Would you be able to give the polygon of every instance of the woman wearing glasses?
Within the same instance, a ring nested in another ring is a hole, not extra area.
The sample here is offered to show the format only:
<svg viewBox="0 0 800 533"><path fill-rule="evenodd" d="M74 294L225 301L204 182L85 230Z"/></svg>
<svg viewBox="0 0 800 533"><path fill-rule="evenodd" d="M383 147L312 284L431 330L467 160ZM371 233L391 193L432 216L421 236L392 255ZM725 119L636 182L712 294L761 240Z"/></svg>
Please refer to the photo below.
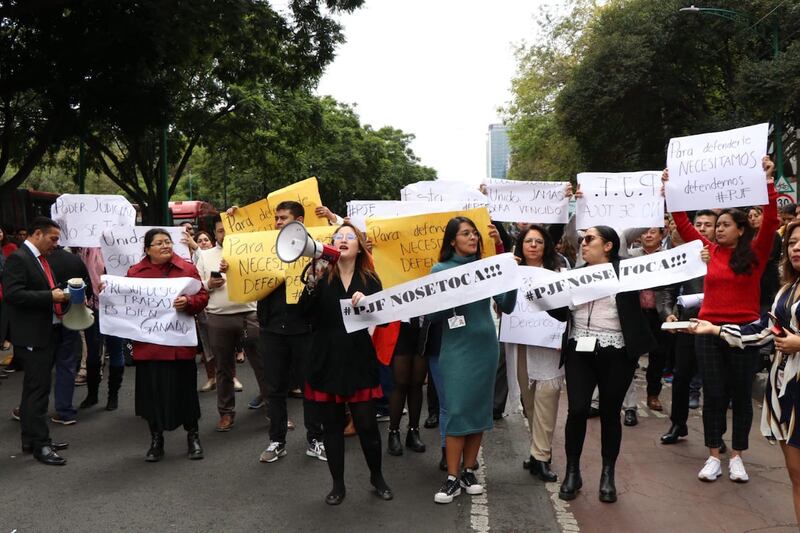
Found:
<svg viewBox="0 0 800 533"><path fill-rule="evenodd" d="M170 346L134 341L132 354L136 364L135 405L136 415L147 420L151 431L151 445L144 459L149 462L159 462L164 454L164 431L170 431L182 426L187 431L188 459L203 459L203 451L199 440L198 425L200 409L196 385L195 346ZM173 253L173 244L169 234L163 229L154 228L146 232L144 239L145 258L128 270L127 276L141 278L176 278L189 277L200 280L197 269L190 263ZM191 315L201 312L208 304L208 294L202 286L197 294L177 297L172 305L177 311Z"/></svg>
<svg viewBox="0 0 800 533"><path fill-rule="evenodd" d="M568 414L565 429L566 474L559 491L559 499L573 500L582 486L580 462L593 391L596 385L599 389L600 401L602 470L598 498L604 503L618 500L615 485L615 463L620 450L622 436L620 414L624 397L633 378L638 358L652 349L655 343L649 328L642 327L646 322L640 303L638 291L620 293L579 305L572 309L564 308L548 311L553 317L569 323L568 339L562 351L568 393ZM620 238L613 228L605 226L588 228L580 242L581 256L588 266L611 263L618 272L620 257Z"/></svg>
<svg viewBox="0 0 800 533"><path fill-rule="evenodd" d="M346 333L339 300L350 299L355 306L365 296L382 290L381 282L374 270L372 258L359 232L348 222L337 229L333 237L333 245L340 253L339 259L333 268L310 275L299 302L302 311L311 318L313 335L311 352L312 357L308 370L305 394L307 399L315 402L323 425L323 435L328 465L334 485L324 501L331 506L341 504L346 494L344 479L344 446L345 404L348 404L366 461L370 471L370 480L379 498L390 501L394 496L383 477L381 468L382 454L381 442L373 400L383 396L379 381L377 356L367 329Z"/></svg>
<svg viewBox="0 0 800 533"><path fill-rule="evenodd" d="M483 488L478 482L471 466L476 464L483 433L493 427L492 417L494 385L499 356L499 346L489 298L430 315L429 319L443 323L439 363L447 414L445 423L447 468L448 476L434 498L435 503L449 503L465 489L469 495L483 494ZM438 262L432 269L433 273L464 265L482 258L482 238L474 223L467 217L453 217L446 226ZM517 290L494 297L501 310L509 314L515 307ZM500 239L493 227L490 233L496 242ZM462 462L465 467L460 473Z"/></svg>

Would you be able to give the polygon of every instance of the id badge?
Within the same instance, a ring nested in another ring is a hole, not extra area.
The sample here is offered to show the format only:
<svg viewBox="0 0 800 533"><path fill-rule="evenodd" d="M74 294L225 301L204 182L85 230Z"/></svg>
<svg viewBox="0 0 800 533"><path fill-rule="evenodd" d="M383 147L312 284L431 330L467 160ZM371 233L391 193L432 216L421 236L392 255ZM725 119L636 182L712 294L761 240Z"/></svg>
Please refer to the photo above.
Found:
<svg viewBox="0 0 800 533"><path fill-rule="evenodd" d="M465 319L463 315L454 315L448 319L448 323L449 329L455 329L463 327L466 325Z"/></svg>
<svg viewBox="0 0 800 533"><path fill-rule="evenodd" d="M576 352L594 353L597 342L597 337L578 337L576 340Z"/></svg>

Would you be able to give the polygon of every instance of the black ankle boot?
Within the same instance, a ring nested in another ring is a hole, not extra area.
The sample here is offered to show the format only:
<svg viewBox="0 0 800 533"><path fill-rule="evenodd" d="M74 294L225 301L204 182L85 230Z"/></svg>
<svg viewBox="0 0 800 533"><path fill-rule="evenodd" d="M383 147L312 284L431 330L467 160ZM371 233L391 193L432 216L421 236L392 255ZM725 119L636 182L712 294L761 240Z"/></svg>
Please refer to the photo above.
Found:
<svg viewBox="0 0 800 533"><path fill-rule="evenodd" d="M441 449L441 458L439 464L439 469L444 472L447 472L448 468L447 466L446 449L447 448L443 447Z"/></svg>
<svg viewBox="0 0 800 533"><path fill-rule="evenodd" d="M602 468L599 489L599 501L607 503L612 503L617 501L617 491L616 491L614 475L615 471L615 463L612 461L604 461Z"/></svg>
<svg viewBox="0 0 800 533"><path fill-rule="evenodd" d="M164 440L162 432L151 432L151 444L145 459L148 462L158 462L164 457Z"/></svg>
<svg viewBox="0 0 800 533"><path fill-rule="evenodd" d="M84 409L91 407L99 403L98 395L100 382L99 369L87 369L87 397L80 403L79 408Z"/></svg>
<svg viewBox="0 0 800 533"><path fill-rule="evenodd" d="M118 393L122 383L124 367L109 367L108 390L108 398L106 408L107 411L112 411L118 409Z"/></svg>
<svg viewBox="0 0 800 533"><path fill-rule="evenodd" d="M579 462L576 460L572 461L568 460L566 468L565 478L560 488L559 494L559 498L567 501L572 500L576 497L577 493L582 487L582 478L581 478Z"/></svg>
<svg viewBox="0 0 800 533"><path fill-rule="evenodd" d="M188 458L191 460L196 460L203 459L204 455L203 453L203 449L200 442L198 430L191 430L187 432L188 454Z"/></svg>
<svg viewBox="0 0 800 533"><path fill-rule="evenodd" d="M403 447L401 442L399 430L390 430L388 439L387 450L389 454L395 456L399 456L403 455Z"/></svg>
<svg viewBox="0 0 800 533"><path fill-rule="evenodd" d="M405 446L409 448L413 451L419 453L425 452L426 448L424 444L421 440L418 428L409 428L407 433L405 442Z"/></svg>
<svg viewBox="0 0 800 533"><path fill-rule="evenodd" d="M535 475L544 482L555 482L558 480L558 476L550 468L550 461L539 461L534 458L531 458L530 468L529 468L531 475Z"/></svg>
<svg viewBox="0 0 800 533"><path fill-rule="evenodd" d="M345 497L346 491L343 483L334 483L334 486L325 499L325 503L329 505L337 505L341 504Z"/></svg>

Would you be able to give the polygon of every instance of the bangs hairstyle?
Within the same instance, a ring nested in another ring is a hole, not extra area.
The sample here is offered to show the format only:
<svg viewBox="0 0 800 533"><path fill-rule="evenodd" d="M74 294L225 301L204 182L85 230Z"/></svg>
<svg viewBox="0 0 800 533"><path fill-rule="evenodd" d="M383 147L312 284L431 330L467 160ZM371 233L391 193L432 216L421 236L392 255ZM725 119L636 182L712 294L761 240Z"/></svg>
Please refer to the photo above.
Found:
<svg viewBox="0 0 800 533"><path fill-rule="evenodd" d="M359 276L363 283L367 284L367 278L370 277L374 279L378 279L374 267L374 262L371 254L367 248L365 239L361 232L349 222L345 222L335 229L333 236L345 227L352 229L356 236L360 252L356 257L355 262L355 271ZM334 278L339 276L338 272L338 268L331 268L328 277L329 284ZM331 244L335 243L332 238Z"/></svg>
<svg viewBox="0 0 800 533"><path fill-rule="evenodd" d="M792 265L789 255L789 242L794 231L800 227L800 221L794 221L789 224L785 230L782 242L782 258L781 262L782 280L783 283L788 285L793 283L800 279L800 274Z"/></svg>
<svg viewBox="0 0 800 533"><path fill-rule="evenodd" d="M536 231L541 234L544 241L544 247L542 259L544 269L555 271L559 270L559 260L552 237L548 231L540 225L536 224L532 224L524 231L520 232L515 244L514 255L522 260L520 264L525 265L525 260L523 250L524 241L528 236L531 231Z"/></svg>
<svg viewBox="0 0 800 533"><path fill-rule="evenodd" d="M458 216L449 220L445 228L442 244L439 255L438 262L445 262L452 258L455 253L455 249L452 243L455 239L462 223L470 225L478 234L478 240L476 257L479 261L482 257L482 244L483 238L481 233L477 228L474 222L467 217Z"/></svg>
<svg viewBox="0 0 800 533"><path fill-rule="evenodd" d="M609 259L611 262L620 260L619 251L620 253L620 239L616 231L612 228L608 226L599 226L593 226L605 243L611 242L612 248L609 253Z"/></svg>
<svg viewBox="0 0 800 533"><path fill-rule="evenodd" d="M153 241L156 235L163 235L167 237L171 242L171 237L169 233L165 229L159 228L152 228L145 233L144 239L144 247L145 255L148 248L151 247Z"/></svg>
<svg viewBox="0 0 800 533"><path fill-rule="evenodd" d="M758 266L758 259L752 248L751 244L755 234L755 230L750 225L746 213L740 209L728 208L721 211L718 216L717 221L718 225L723 215L727 215L731 217L738 229L743 229L743 233L739 238L736 246L734 249L729 261L729 266L735 274L740 275L750 274L754 267Z"/></svg>

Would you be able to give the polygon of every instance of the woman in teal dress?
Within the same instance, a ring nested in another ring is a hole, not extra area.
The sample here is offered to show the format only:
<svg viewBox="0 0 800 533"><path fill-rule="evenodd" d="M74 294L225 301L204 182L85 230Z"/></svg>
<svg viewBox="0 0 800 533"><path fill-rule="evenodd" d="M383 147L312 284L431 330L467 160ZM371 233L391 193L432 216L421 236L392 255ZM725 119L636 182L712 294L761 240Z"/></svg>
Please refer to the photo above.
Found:
<svg viewBox="0 0 800 533"><path fill-rule="evenodd" d="M469 467L459 474L460 464L472 465L476 463L483 433L493 427L492 410L494 385L499 356L499 347L490 298L482 300L430 315L430 319L444 322L440 354L440 365L448 414L445 431L448 478L434 497L436 503L449 503L464 490L471 495L482 494L484 490ZM481 235L474 223L467 217L453 217L446 226L438 262L432 269L432 274L482 259ZM494 298L501 310L507 313L513 311L516 301L516 289ZM489 233L498 241L494 228Z"/></svg>

